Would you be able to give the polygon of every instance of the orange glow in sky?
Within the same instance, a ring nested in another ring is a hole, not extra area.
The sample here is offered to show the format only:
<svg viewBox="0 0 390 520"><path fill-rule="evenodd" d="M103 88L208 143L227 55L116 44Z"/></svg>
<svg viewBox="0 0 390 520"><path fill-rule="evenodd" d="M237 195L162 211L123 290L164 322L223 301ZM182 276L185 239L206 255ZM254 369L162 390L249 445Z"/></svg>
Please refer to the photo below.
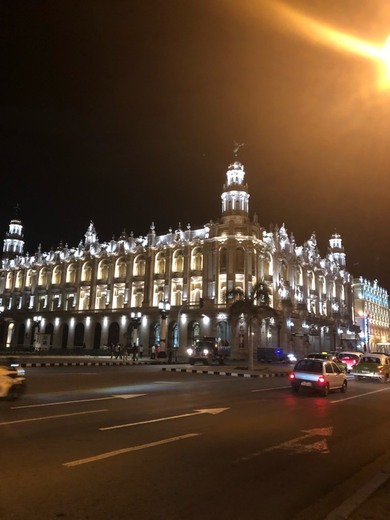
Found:
<svg viewBox="0 0 390 520"><path fill-rule="evenodd" d="M356 55L376 61L379 67L378 88L384 90L390 88L390 35L387 39L384 45L379 45L363 40L334 28L327 24L312 18L302 13L295 10L291 7L279 2L275 2L272 6L285 20L289 22L289 28L301 35L316 43L320 43L333 48L337 50L352 53Z"/></svg>

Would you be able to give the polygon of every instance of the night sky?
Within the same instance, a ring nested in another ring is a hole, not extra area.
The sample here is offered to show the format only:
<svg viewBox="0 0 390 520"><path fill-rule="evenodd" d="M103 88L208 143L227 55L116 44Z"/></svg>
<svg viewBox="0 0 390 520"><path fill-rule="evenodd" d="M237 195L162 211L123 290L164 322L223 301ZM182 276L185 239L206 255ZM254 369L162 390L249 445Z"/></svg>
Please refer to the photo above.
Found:
<svg viewBox="0 0 390 520"><path fill-rule="evenodd" d="M325 257L331 233L340 233L346 250L348 270L355 276L375 279L390 292L389 241L390 90L378 86L380 66L375 59L333 46L322 37L317 25L310 37L309 24L324 24L373 45L382 46L390 32L390 3L386 0L291 0L285 3L312 21L302 26L283 11L276 0L13 0L0 2L1 38L1 131L0 173L1 177L0 236L4 236L17 203L25 231L26 251L33 255L40 242L45 252L61 242L77 246L92 219L101 243L119 237L123 230L145 236L154 221L158 235L189 223L194 229L220 217L222 188L227 168L234 159L234 141L245 144L239 152L249 186L251 217L255 211L262 226L269 230L270 224L284 224L300 245L315 231L321 255Z"/></svg>

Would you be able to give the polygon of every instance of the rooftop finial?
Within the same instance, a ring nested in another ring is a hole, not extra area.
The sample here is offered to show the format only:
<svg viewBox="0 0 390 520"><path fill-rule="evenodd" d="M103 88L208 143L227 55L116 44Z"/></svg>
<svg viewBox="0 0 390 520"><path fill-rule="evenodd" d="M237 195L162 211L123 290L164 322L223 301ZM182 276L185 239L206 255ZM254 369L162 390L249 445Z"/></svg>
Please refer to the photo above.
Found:
<svg viewBox="0 0 390 520"><path fill-rule="evenodd" d="M238 155L239 149L245 145L245 143L239 143L235 141L234 142L234 146L233 151L235 156L237 157Z"/></svg>

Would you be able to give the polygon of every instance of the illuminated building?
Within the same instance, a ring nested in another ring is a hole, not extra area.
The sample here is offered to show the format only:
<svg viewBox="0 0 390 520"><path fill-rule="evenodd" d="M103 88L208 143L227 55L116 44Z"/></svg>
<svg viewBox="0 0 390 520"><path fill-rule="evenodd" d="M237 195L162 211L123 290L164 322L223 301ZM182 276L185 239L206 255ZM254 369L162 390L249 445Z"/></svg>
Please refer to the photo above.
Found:
<svg viewBox="0 0 390 520"><path fill-rule="evenodd" d="M0 339L3 347L31 348L39 325L39 332L54 350L84 347L89 351L115 342L126 343L134 338L147 349L162 339L161 327L168 346L180 346L181 352L199 335L215 336L231 342L234 357L245 356L248 347L246 322L243 318L236 324L228 324L226 296L231 289L238 288L247 293L256 282L264 279L271 291L271 304L278 312L278 318L266 319L254 329L254 346L280 347L301 355L309 351L332 350L339 347L342 340L354 344L356 336L352 320L351 276L346 269L346 257L340 235L334 234L330 239L326 257L320 257L314 232L302 246L297 244L292 233L288 234L284 224L267 230L260 225L257 215L249 216L249 194L243 165L236 159L228 168L222 194L222 213L217 221L210 220L201 229L192 229L189 224L159 236L153 223L145 236L136 238L123 232L117 241L101 242L92 221L78 246L71 247L60 245L55 251L43 252L39 249L33 256L24 255L20 248L23 228L20 221L11 221L12 231L5 240L0 282L0 305L5 306ZM161 314L161 301L169 304ZM137 325L132 318L135 312L138 317Z"/></svg>
<svg viewBox="0 0 390 520"><path fill-rule="evenodd" d="M361 349L373 352L384 351L390 352L390 328L389 305L389 299L387 291L379 286L376 279L373 283L361 277L353 279L354 308L355 318L355 322L360 328Z"/></svg>

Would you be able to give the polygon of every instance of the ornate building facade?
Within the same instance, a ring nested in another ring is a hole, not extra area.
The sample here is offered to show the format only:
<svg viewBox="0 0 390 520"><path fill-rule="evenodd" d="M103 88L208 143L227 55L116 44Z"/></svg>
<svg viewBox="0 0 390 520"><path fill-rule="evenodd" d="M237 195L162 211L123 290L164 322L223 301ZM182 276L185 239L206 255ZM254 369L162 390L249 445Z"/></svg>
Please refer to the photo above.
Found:
<svg viewBox="0 0 390 520"><path fill-rule="evenodd" d="M383 351L390 354L390 331L389 298L387 291L380 287L377 280L372 282L361 277L353 279L354 304L355 322L360 328L361 349L373 352L376 351Z"/></svg>
<svg viewBox="0 0 390 520"><path fill-rule="evenodd" d="M278 318L266 320L254 331L254 347L278 347L303 355L309 351L334 350L344 341L356 345L356 328L353 324L351 278L346 268L346 257L341 238L337 233L330 238L327 256L320 257L314 232L302 246L297 244L293 235L283 225L267 230L260 225L257 215L249 216L249 194L243 164L236 159L228 168L222 194L222 212L217 222L211 220L200 229L179 226L163 235L157 235L153 223L146 236L136 238L123 232L117 241L100 242L94 223L90 223L82 240L75 248L61 245L54 251L42 252L40 247L32 257L24 254L23 226L19 217L12 220L4 243L2 266L0 273L0 303L2 311L0 330L0 345L4 348L32 348L39 335L44 335L52 350L81 348L91 351L112 343L142 343L145 349L159 342L163 351L168 347L180 347L179 354L198 336L214 336L230 342L234 356L244 356L247 351L248 340L245 319L233 324L228 321L227 292L236 287L247 293L257 281L264 279L271 290L271 306L278 311Z"/></svg>

